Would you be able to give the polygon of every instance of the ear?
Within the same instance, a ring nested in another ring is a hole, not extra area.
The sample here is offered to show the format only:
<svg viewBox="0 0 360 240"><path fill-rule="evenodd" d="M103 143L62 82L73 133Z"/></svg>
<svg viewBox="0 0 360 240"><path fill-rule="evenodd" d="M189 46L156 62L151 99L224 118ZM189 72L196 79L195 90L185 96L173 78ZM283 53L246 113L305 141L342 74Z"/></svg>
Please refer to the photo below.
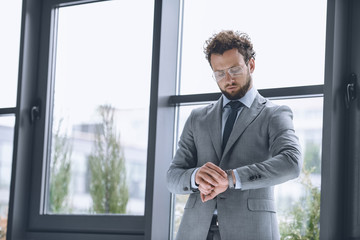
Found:
<svg viewBox="0 0 360 240"><path fill-rule="evenodd" d="M250 68L250 73L253 73L255 69L255 59L253 58L251 58L248 63L248 64Z"/></svg>

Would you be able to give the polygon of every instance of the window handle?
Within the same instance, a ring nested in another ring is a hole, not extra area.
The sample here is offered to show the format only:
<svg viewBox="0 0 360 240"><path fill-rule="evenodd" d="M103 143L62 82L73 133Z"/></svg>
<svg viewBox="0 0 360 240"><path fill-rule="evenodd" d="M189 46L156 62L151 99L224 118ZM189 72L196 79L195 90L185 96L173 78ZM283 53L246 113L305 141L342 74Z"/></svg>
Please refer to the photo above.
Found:
<svg viewBox="0 0 360 240"><path fill-rule="evenodd" d="M30 112L30 116L31 124L32 124L36 121L34 120L39 120L41 116L41 101L39 100L37 100L35 105L32 106Z"/></svg>
<svg viewBox="0 0 360 240"><path fill-rule="evenodd" d="M354 73L352 73L350 77L350 81L347 83L346 88L345 98L346 108L348 108L349 110L351 102L356 99L357 95L356 97L357 79L357 75Z"/></svg>

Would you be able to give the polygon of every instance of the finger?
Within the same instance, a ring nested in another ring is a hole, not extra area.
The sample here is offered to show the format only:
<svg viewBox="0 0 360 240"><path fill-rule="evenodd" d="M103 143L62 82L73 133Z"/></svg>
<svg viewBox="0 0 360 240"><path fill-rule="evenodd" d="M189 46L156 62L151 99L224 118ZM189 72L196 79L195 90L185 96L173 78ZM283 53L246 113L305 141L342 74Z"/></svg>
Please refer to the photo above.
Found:
<svg viewBox="0 0 360 240"><path fill-rule="evenodd" d="M197 181L200 186L201 183L210 185L215 186L219 185L218 184L218 180L217 180L212 176L211 175L211 174L215 174L217 173L213 173L208 171L206 172L199 173L199 174L198 178L199 177ZM218 179L219 179L219 177L215 177Z"/></svg>
<svg viewBox="0 0 360 240"><path fill-rule="evenodd" d="M205 195L201 193L200 194L200 195L202 202L205 202Z"/></svg>
<svg viewBox="0 0 360 240"><path fill-rule="evenodd" d="M206 163L204 167L204 171L215 178L216 178L217 181L222 180L224 179L222 178L227 178L227 176L226 172L219 167L212 163Z"/></svg>
<svg viewBox="0 0 360 240"><path fill-rule="evenodd" d="M199 192L205 196L209 195L211 192L212 191L209 191L205 192Z"/></svg>
<svg viewBox="0 0 360 240"><path fill-rule="evenodd" d="M227 176L225 172L225 177L222 175L221 175L216 171L212 169L208 168L209 169L204 170L199 176L203 178L204 180L213 185L216 186L220 183L226 179L227 179Z"/></svg>
<svg viewBox="0 0 360 240"><path fill-rule="evenodd" d="M202 168L199 172L198 177L200 177L212 184L214 185L220 181L223 181L227 176L226 172L224 171L220 168L215 165L213 166L206 165L202 167Z"/></svg>
<svg viewBox="0 0 360 240"><path fill-rule="evenodd" d="M205 196L204 197L203 202L205 202L212 199L217 196L217 193L213 191L211 193Z"/></svg>
<svg viewBox="0 0 360 240"><path fill-rule="evenodd" d="M198 188L200 192L206 195L210 194L211 193L213 189L205 189L201 187Z"/></svg>
<svg viewBox="0 0 360 240"><path fill-rule="evenodd" d="M205 165L203 165L197 172L195 176L195 181L199 186L202 182L203 184L206 182L208 184L215 186L217 185L217 181L213 178L212 177L211 175L215 175L217 174L216 171L213 170Z"/></svg>
<svg viewBox="0 0 360 240"><path fill-rule="evenodd" d="M212 185L213 182L215 184L218 185L218 183L213 180L210 181L212 182L212 183L211 182L210 184L208 180L201 177L202 178L199 178L197 182L198 186L202 186L203 188L210 189L214 187L213 183ZM205 178L208 178L206 175Z"/></svg>
<svg viewBox="0 0 360 240"><path fill-rule="evenodd" d="M225 178L227 178L227 175L225 171L223 170L218 166L210 162L209 162L205 165L209 168L216 172L221 176Z"/></svg>
<svg viewBox="0 0 360 240"><path fill-rule="evenodd" d="M214 186L205 184L200 184L198 188L201 190L208 191L210 191L214 189Z"/></svg>

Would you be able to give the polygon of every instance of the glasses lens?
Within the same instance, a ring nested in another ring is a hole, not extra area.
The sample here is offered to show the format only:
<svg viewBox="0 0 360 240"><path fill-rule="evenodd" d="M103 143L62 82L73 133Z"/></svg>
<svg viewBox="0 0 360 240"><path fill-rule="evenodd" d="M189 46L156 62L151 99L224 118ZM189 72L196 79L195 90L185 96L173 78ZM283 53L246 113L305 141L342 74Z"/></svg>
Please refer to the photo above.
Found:
<svg viewBox="0 0 360 240"><path fill-rule="evenodd" d="M237 67L233 67L229 69L229 73L232 75L235 75L243 73L242 72L242 68L239 66L235 66Z"/></svg>
<svg viewBox="0 0 360 240"><path fill-rule="evenodd" d="M231 68L230 68L227 70L226 70L231 76L232 77L243 74L243 68L240 66L236 66ZM225 70L223 70L219 71L213 72L213 77L216 81L220 81L221 80L226 76Z"/></svg>
<svg viewBox="0 0 360 240"><path fill-rule="evenodd" d="M225 77L225 72L223 71L217 71L213 73L213 76L216 81L219 81Z"/></svg>

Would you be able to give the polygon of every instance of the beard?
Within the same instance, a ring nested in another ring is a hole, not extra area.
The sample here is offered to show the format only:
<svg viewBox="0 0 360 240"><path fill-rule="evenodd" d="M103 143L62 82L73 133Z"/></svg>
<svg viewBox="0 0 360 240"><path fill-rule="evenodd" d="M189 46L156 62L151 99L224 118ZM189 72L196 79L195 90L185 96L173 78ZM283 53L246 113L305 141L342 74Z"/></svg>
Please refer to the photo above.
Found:
<svg viewBox="0 0 360 240"><path fill-rule="evenodd" d="M233 93L226 92L225 90L221 89L220 89L223 94L230 100L236 100L241 98L245 96L245 95L248 91L250 88L252 81L252 77L248 71L247 73L245 85L241 87L240 88L239 90ZM227 86L226 85L224 89L226 89ZM231 84L234 85L236 84Z"/></svg>

